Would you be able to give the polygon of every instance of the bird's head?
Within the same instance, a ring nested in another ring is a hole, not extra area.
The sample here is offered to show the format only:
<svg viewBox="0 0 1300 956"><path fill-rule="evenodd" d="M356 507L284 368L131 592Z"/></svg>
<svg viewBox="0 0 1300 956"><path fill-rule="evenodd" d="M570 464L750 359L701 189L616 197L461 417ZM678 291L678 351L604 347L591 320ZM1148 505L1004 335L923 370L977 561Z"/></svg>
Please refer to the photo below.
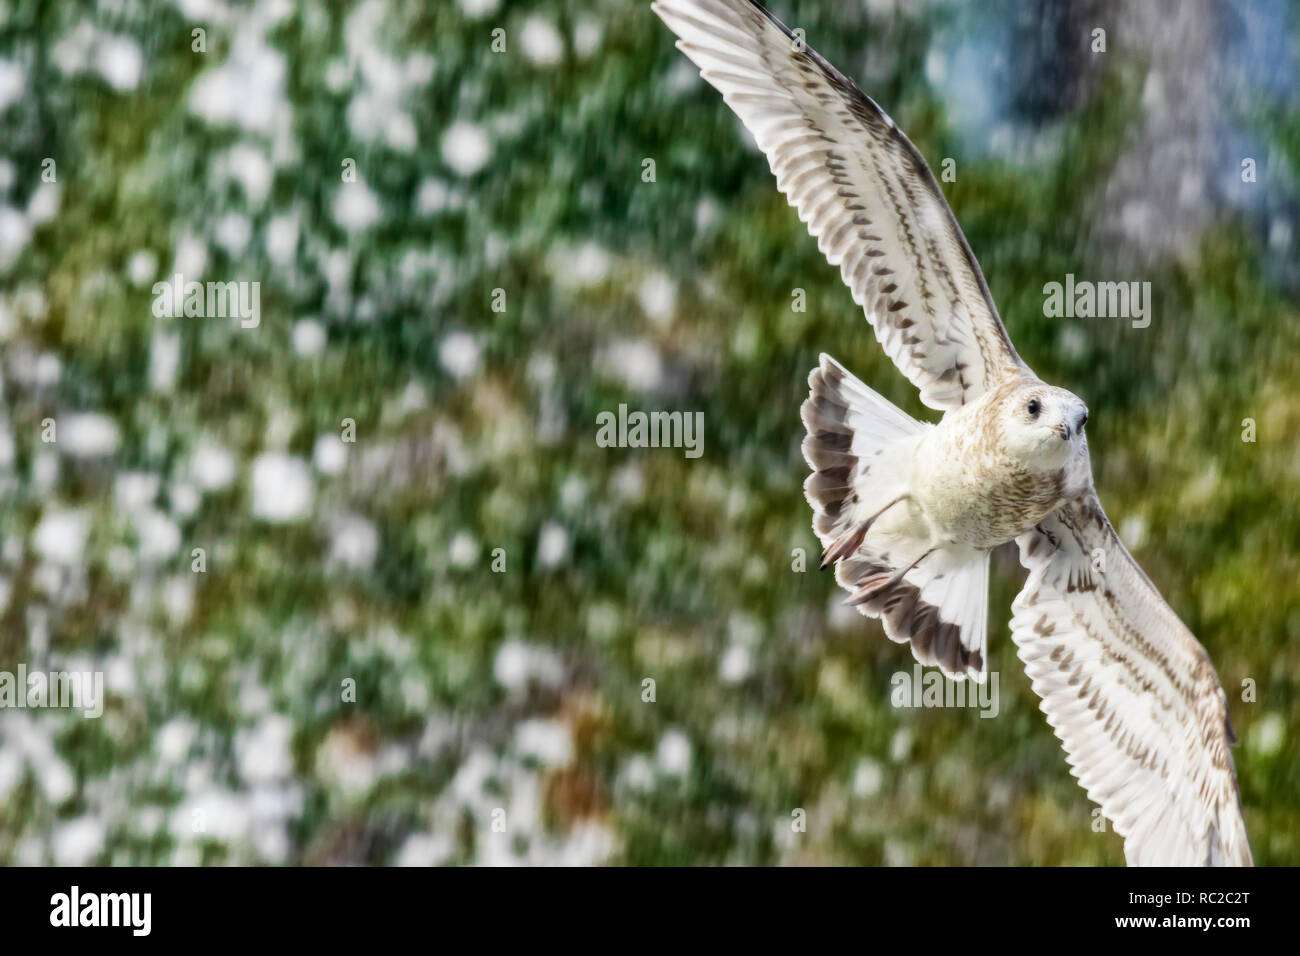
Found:
<svg viewBox="0 0 1300 956"><path fill-rule="evenodd" d="M1064 466L1071 460L1088 454L1084 429L1089 412L1083 401L1067 390L1033 381L1012 390L1002 400L999 416L1006 452L1026 467L1035 470L1055 470Z"/></svg>

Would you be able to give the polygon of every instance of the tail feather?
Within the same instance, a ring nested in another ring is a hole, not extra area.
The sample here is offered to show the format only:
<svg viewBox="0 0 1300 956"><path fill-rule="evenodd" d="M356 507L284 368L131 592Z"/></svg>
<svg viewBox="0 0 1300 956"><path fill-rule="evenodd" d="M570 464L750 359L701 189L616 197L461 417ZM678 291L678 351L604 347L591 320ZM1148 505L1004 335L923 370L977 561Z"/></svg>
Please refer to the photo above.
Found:
<svg viewBox="0 0 1300 956"><path fill-rule="evenodd" d="M898 484L903 477L888 473L899 463L892 459L882 462L876 460L890 444L920 434L925 428L850 374L830 356L823 354L809 377L810 395L800 410L807 433L801 448L812 473L803 486L806 496L815 513L814 528L825 544L849 531L850 514L860 499L859 485L874 477L876 485Z"/></svg>
<svg viewBox="0 0 1300 956"><path fill-rule="evenodd" d="M814 512L814 528L824 546L823 568L837 562L836 579L851 594L847 601L865 615L881 619L886 635L897 643L909 643L918 661L939 666L950 676L983 680L986 672L987 585L988 553L954 548L938 549L900 577L900 572L930 548L929 537L897 520L883 532L871 533L872 520L908 490L910 456L916 440L929 426L917 422L858 380L833 359L823 354L809 378L810 395L800 410L807 433L801 448L812 472L803 487Z"/></svg>
<svg viewBox="0 0 1300 956"><path fill-rule="evenodd" d="M836 580L853 595L847 601L867 616L880 618L887 636L896 643L909 643L915 658L922 664L937 665L951 678L971 677L982 684L987 674L987 625L988 553L976 554L937 580L924 564L908 572L902 580L893 584L896 562L888 554L862 553L837 565ZM951 564L955 555L939 552L933 557Z"/></svg>

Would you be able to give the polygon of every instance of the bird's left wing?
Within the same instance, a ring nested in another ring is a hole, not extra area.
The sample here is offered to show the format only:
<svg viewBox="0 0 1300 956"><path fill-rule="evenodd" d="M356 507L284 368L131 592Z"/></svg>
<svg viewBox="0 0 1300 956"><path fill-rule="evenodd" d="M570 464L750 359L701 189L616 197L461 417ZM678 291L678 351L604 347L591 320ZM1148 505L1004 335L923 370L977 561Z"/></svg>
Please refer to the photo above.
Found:
<svg viewBox="0 0 1300 956"><path fill-rule="evenodd" d="M719 90L766 154L780 190L788 196L831 264L838 265L856 303L863 307L881 345L931 408L946 410L968 403L1008 376L1028 371L1016 353L1001 322L979 266L922 155L871 98L753 0L657 0L652 8L679 37L677 47L699 66L704 79Z"/></svg>
<svg viewBox="0 0 1300 956"><path fill-rule="evenodd" d="M1224 693L1207 653L1169 607L1116 536L1094 493L1090 492L1017 539L1029 579L1013 605L1012 634L1047 719L1062 742L1073 773L1125 840L1125 855L1129 865L1250 865L1252 861L1229 745L1233 742Z"/></svg>

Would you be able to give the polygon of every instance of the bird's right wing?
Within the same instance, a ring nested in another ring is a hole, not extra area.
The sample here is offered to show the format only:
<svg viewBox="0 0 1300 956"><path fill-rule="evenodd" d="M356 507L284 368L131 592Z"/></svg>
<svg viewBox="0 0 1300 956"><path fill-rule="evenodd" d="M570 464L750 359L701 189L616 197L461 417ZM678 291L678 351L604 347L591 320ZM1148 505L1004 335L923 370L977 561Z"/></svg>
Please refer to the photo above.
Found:
<svg viewBox="0 0 1300 956"><path fill-rule="evenodd" d="M1065 506L1017 540L1029 580L1013 605L1012 635L1049 723L1061 740L1073 773L1125 841L1125 855L1129 865L1250 865L1252 861L1231 754L1226 699L1206 651L1164 601L1115 534L1093 492Z"/></svg>
<svg viewBox="0 0 1300 956"><path fill-rule="evenodd" d="M719 90L766 154L780 190L787 195L832 265L838 265L856 303L863 307L881 345L900 370L918 387L924 404L943 411L970 402L1008 376L1028 371L1016 353L1001 322L979 266L924 158L894 123L869 97L753 0L657 0L652 8L678 36L677 47L700 67L702 77Z"/></svg>

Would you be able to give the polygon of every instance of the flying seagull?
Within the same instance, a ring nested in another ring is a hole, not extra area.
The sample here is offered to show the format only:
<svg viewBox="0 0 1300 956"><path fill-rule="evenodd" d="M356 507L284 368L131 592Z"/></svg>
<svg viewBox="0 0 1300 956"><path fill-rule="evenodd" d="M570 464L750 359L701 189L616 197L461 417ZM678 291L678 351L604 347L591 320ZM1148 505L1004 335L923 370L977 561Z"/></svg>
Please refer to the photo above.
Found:
<svg viewBox="0 0 1300 956"><path fill-rule="evenodd" d="M1017 354L1003 326L981 270L923 156L876 103L754 0L659 0L651 6L679 38L677 45L740 118L768 159L778 184L863 308L879 342L928 407L944 413L938 424L916 422L824 354L809 376L810 398L803 404L804 454L813 473L804 484L824 558L861 613L881 619L886 635L953 677L985 680L989 552L1014 539L1029 578L1013 605L1012 638L1075 776L1122 837L1129 865L1250 865L1252 861L1232 759L1226 698L1206 651L1173 612L1119 540L1097 499L1084 429L1088 410L1077 396L1041 381Z"/></svg>

